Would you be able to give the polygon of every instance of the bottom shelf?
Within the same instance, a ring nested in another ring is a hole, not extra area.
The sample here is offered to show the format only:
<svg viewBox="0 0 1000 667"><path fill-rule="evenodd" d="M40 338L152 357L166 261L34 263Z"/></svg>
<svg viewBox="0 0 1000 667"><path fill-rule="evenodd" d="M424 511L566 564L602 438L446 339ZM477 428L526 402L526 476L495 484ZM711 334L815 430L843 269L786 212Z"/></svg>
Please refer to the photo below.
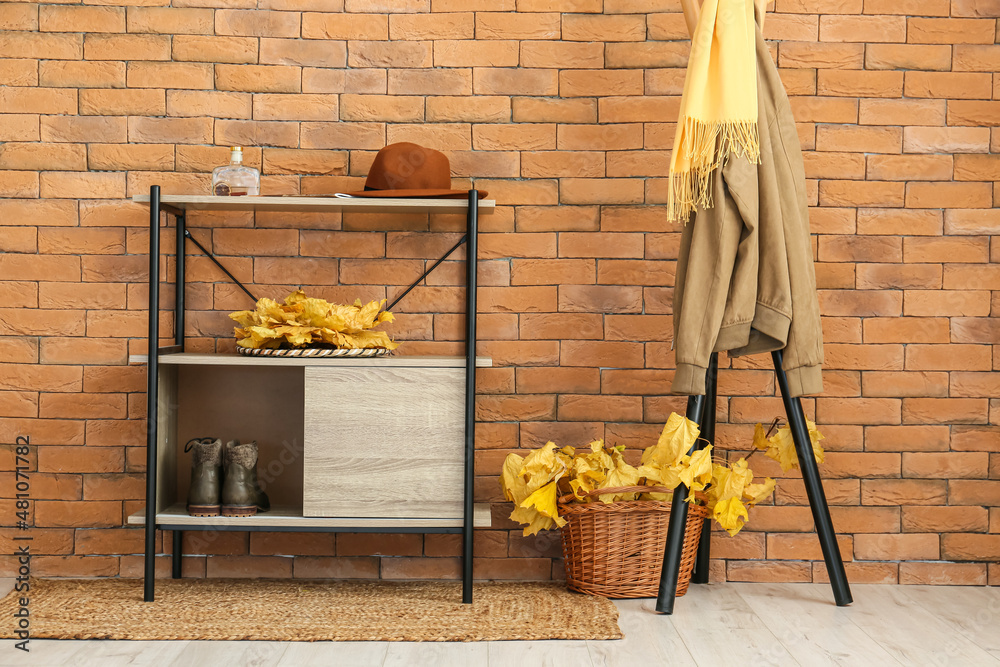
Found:
<svg viewBox="0 0 1000 667"><path fill-rule="evenodd" d="M183 530L223 530L325 531L394 532L433 532L445 529L457 532L461 530L463 523L462 519L448 518L366 518L304 517L300 508L276 506L267 512L251 517L196 517L189 515L184 503L177 503L156 514L156 526L169 529L175 526ZM491 526L490 504L483 503L474 505L474 527L487 528ZM145 525L145 510L129 515L127 525Z"/></svg>

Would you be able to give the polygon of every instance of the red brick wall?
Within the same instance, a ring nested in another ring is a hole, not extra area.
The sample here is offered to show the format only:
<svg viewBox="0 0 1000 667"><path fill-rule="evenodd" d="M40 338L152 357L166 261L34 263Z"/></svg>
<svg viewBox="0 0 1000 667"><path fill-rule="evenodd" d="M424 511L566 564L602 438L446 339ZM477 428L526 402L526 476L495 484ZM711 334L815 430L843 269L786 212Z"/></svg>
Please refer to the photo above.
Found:
<svg viewBox="0 0 1000 667"><path fill-rule="evenodd" d="M477 573L484 577L559 577L555 536L525 539L509 523L494 477L506 452L551 440L576 446L597 437L638 450L649 444L679 399L665 395L671 375L671 293L679 234L664 216L666 174L688 47L677 0L134 0L137 6L86 4L0 3L0 424L4 471L12 471L14 436L32 437L35 575L139 575L142 534L122 521L143 506L145 370L127 357L145 351L147 210L124 200L158 182L167 193L207 192L210 169L226 159L229 144L243 144L249 163L262 167L264 193L328 193L360 186L376 151L388 142L411 140L447 151L457 186L487 188L500 206L483 220L480 348L496 365L480 375L477 498L494 502L494 529L477 534ZM998 583L1000 544L1000 333L1000 246L994 181L1000 176L1000 46L995 45L1000 6L989 0L933 0L902 4L880 0L779 0L765 28L792 101L806 158L827 354L826 394L804 402L828 438L827 488L852 580L912 583ZM192 214L193 231L259 292L278 296L297 284L332 299L391 297L452 241L463 221L455 217L270 214ZM451 536L189 534L190 575L412 576L457 574L457 540ZM781 479L774 506L758 507L741 536L715 540L717 579L822 581L824 573L800 479L794 473ZM460 353L463 265L453 261L401 303L395 332L410 352ZM719 444L745 450L754 424L781 413L767 358L722 360ZM230 350L231 327L224 313L248 303L203 257L190 260L190 348ZM4 472L0 522L13 521L12 472ZM779 476L778 468L756 455L758 471ZM11 529L2 530L3 554L12 553Z"/></svg>

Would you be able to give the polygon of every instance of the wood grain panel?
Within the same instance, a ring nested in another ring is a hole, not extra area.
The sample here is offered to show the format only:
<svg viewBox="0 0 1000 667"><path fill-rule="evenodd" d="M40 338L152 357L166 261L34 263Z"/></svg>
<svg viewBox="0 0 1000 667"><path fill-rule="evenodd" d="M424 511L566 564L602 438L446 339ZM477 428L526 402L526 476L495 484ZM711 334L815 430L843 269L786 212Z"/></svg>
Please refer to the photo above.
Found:
<svg viewBox="0 0 1000 667"><path fill-rule="evenodd" d="M180 448L177 443L177 368L164 367L159 370L158 384L157 433L157 478L156 511L159 512L174 502L177 496L177 453Z"/></svg>
<svg viewBox="0 0 1000 667"><path fill-rule="evenodd" d="M312 517L456 518L462 517L464 450L464 368L338 368L325 366L305 368L305 476L303 488L303 514Z"/></svg>

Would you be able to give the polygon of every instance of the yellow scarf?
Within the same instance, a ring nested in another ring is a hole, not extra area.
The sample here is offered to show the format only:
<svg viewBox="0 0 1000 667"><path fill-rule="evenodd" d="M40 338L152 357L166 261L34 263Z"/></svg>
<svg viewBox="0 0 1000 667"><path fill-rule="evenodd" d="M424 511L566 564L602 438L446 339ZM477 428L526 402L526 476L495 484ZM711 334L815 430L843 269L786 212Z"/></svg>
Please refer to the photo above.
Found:
<svg viewBox="0 0 1000 667"><path fill-rule="evenodd" d="M754 6L752 0L704 0L692 42L671 163L668 199L668 217L672 220L686 217L698 207L709 208L713 205L709 185L712 171L725 163L730 154L743 155L756 164L760 161L759 152Z"/></svg>

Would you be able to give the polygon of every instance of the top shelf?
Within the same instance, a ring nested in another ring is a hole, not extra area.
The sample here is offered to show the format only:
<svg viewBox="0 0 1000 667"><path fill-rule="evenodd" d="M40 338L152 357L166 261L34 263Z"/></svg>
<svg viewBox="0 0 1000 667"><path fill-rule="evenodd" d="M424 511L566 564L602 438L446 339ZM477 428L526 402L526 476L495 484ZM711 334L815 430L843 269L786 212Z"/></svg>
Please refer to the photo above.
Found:
<svg viewBox="0 0 1000 667"><path fill-rule="evenodd" d="M346 211L366 212L465 213L469 207L466 198L458 199L363 198L320 197L298 196L245 196L161 195L159 203L183 210L260 210L264 211L273 210L300 212ZM495 200L481 199L478 206L479 213L492 213L495 206ZM132 201L149 204L150 195L134 195Z"/></svg>

